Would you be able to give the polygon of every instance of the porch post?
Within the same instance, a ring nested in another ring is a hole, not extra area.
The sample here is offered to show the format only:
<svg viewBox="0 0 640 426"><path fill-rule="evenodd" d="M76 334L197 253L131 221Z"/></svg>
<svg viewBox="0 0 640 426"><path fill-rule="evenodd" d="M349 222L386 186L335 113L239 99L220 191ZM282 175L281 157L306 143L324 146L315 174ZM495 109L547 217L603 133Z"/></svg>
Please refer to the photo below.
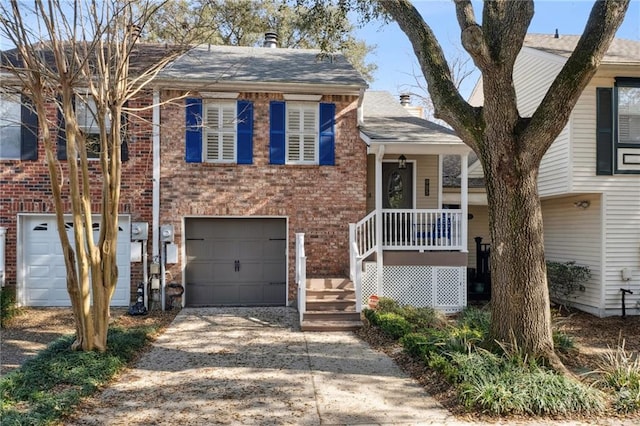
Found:
<svg viewBox="0 0 640 426"><path fill-rule="evenodd" d="M461 199L462 221L461 235L462 241L462 252L468 253L468 153L466 153L461 155Z"/></svg>
<svg viewBox="0 0 640 426"><path fill-rule="evenodd" d="M377 279L377 296L384 296L383 291L383 251L382 247L383 243L383 236L382 199L383 195L382 186L382 165L385 149L385 145L380 145L376 153L375 170L375 191L376 195L375 199L376 217L375 226L376 224L376 263L377 271L376 275Z"/></svg>

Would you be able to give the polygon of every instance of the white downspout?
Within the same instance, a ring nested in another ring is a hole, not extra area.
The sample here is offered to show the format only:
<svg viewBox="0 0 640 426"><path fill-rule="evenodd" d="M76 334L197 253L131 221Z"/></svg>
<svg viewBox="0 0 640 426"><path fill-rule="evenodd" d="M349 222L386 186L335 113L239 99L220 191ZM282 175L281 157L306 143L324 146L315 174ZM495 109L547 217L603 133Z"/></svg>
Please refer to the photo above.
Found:
<svg viewBox="0 0 640 426"><path fill-rule="evenodd" d="M5 287L5 266L6 260L5 256L6 238L6 227L0 227L0 287Z"/></svg>
<svg viewBox="0 0 640 426"><path fill-rule="evenodd" d="M461 199L462 221L461 237L462 241L462 253L468 253L468 153L466 153L461 155Z"/></svg>
<svg viewBox="0 0 640 426"><path fill-rule="evenodd" d="M382 199L383 195L382 186L382 165L385 149L385 145L380 145L375 155L375 186L376 196L375 200L376 214L376 236L377 248L376 255L377 277L377 296L384 296L383 291L383 251L382 247L383 241L383 223L382 208L383 204Z"/></svg>
<svg viewBox="0 0 640 426"><path fill-rule="evenodd" d="M158 89L154 89L153 94L152 127L152 155L153 159L152 184L152 262L158 262L160 253L159 250L159 235L160 195L160 94Z"/></svg>

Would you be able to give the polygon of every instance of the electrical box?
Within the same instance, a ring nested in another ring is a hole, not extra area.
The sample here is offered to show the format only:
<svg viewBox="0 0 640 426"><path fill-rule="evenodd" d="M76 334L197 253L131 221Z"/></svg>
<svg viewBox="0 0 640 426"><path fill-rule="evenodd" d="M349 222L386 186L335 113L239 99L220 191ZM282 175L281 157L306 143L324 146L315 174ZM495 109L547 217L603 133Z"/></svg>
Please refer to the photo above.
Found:
<svg viewBox="0 0 640 426"><path fill-rule="evenodd" d="M632 278L632 270L629 268L623 268L621 271L622 280L625 281L630 281Z"/></svg>
<svg viewBox="0 0 640 426"><path fill-rule="evenodd" d="M133 222L131 225L131 240L133 241L148 240L148 223L144 222Z"/></svg>
<svg viewBox="0 0 640 426"><path fill-rule="evenodd" d="M177 245L172 243L170 243L166 245L166 264L174 264L178 263L178 254Z"/></svg>
<svg viewBox="0 0 640 426"><path fill-rule="evenodd" d="M156 278L152 278L154 279L151 279L151 289L154 290L159 290L160 288L160 279Z"/></svg>
<svg viewBox="0 0 640 426"><path fill-rule="evenodd" d="M160 235L161 241L165 243L172 243L174 239L174 229L173 225L163 225L161 226Z"/></svg>
<svg viewBox="0 0 640 426"><path fill-rule="evenodd" d="M150 266L150 274L155 275L159 275L160 273L160 264L158 263L152 263Z"/></svg>
<svg viewBox="0 0 640 426"><path fill-rule="evenodd" d="M131 244L130 257L130 262L141 262L142 260L142 242L138 241L133 241L129 244Z"/></svg>

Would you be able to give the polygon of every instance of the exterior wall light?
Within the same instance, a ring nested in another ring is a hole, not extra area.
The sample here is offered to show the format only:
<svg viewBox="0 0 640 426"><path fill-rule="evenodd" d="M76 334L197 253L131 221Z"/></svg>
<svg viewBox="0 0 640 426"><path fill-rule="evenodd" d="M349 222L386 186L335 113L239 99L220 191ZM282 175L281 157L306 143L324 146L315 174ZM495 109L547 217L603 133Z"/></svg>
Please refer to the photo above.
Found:
<svg viewBox="0 0 640 426"><path fill-rule="evenodd" d="M398 159L398 169L406 169L407 165L406 164L406 158L404 155L400 155L400 156Z"/></svg>

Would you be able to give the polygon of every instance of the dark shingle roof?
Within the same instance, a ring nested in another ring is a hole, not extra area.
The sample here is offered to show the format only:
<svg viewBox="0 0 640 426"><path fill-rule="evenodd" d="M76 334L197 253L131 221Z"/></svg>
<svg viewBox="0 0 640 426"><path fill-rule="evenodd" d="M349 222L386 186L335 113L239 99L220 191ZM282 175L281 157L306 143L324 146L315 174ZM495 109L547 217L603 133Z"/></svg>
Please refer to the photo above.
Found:
<svg viewBox="0 0 640 426"><path fill-rule="evenodd" d="M464 144L461 140L452 130L425 119L412 116L389 92L381 91L367 91L364 96L363 109L364 123L360 130L372 141L379 141L387 143L400 142L424 142L455 143Z"/></svg>
<svg viewBox="0 0 640 426"><path fill-rule="evenodd" d="M568 58L576 47L580 36L576 35L561 35L557 38L550 34L527 34L524 42L524 46L532 48ZM611 64L618 63L640 63L640 41L636 41L616 38L612 42L602 62Z"/></svg>
<svg viewBox="0 0 640 426"><path fill-rule="evenodd" d="M321 84L344 86L366 87L366 82L355 68L340 54L332 55L323 53L319 50L303 49L200 45L190 50L166 67L158 76L164 80L193 80L214 82L249 83Z"/></svg>

